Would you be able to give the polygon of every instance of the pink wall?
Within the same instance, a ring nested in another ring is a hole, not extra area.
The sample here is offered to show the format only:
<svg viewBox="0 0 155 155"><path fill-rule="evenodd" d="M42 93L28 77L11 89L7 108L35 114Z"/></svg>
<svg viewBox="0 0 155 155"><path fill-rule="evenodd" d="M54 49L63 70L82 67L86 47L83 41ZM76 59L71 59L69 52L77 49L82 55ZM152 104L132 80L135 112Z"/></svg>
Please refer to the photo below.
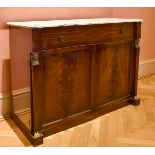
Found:
<svg viewBox="0 0 155 155"><path fill-rule="evenodd" d="M102 8L104 7L98 8L76 8L58 8L54 7L56 8L0 8L0 20L1 20L0 24L0 28L5 27L6 22L11 21L17 21L36 20L42 20L59 19L63 19L82 18L87 18L106 17L112 17L112 8Z"/></svg>
<svg viewBox="0 0 155 155"><path fill-rule="evenodd" d="M144 20L142 24L142 30L141 37L142 35L141 43L140 60L145 60L155 58L155 17L155 8L113 8L113 17L120 18L140 18Z"/></svg>
<svg viewBox="0 0 155 155"><path fill-rule="evenodd" d="M60 19L85 18L92 18L109 17L130 18L140 18L144 20L144 22L142 25L142 30L141 49L140 60L143 60L155 58L155 51L154 53L155 47L154 39L155 29L155 20L153 20L155 15L155 8L105 8L101 7L103 8L0 8L0 93L4 93L9 91L10 90L9 61L10 56L9 53L9 30L7 25L6 27L6 22L11 21L16 21L35 20L39 20Z"/></svg>
<svg viewBox="0 0 155 155"><path fill-rule="evenodd" d="M10 90L10 85L9 80L10 82L9 73L9 61L8 61L10 57L9 54L9 30L7 24L6 26L6 22L11 21L17 21L36 20L42 20L59 19L63 19L82 18L87 18L106 17L112 17L112 8L0 8L0 93L4 93L4 94ZM25 77L23 76L25 75L21 75L24 77L19 77L21 78Z"/></svg>

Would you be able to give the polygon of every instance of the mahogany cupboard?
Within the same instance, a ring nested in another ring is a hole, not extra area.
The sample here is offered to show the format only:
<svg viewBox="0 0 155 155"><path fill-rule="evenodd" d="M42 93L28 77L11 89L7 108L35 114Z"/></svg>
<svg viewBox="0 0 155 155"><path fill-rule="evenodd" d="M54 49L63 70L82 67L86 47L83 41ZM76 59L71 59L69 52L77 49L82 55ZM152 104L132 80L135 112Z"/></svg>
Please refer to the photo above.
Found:
<svg viewBox="0 0 155 155"><path fill-rule="evenodd" d="M130 104L137 105L141 102L137 96L137 82L139 58L139 41L141 33L141 20L131 19L103 19L89 19L67 20L40 21L20 22L9 22L10 28L11 69L12 91L12 117L34 146L43 143L43 137L47 136L93 119L104 114Z"/></svg>

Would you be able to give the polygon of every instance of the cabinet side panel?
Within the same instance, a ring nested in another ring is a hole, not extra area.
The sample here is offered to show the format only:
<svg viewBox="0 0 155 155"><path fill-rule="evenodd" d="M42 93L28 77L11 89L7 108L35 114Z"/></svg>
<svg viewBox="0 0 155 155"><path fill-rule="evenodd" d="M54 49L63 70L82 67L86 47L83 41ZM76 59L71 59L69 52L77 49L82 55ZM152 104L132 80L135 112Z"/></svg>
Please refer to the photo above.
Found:
<svg viewBox="0 0 155 155"><path fill-rule="evenodd" d="M12 111L26 127L30 130L31 130L31 112L30 93L31 95L30 88L30 74L29 57L32 46L32 34L31 29L27 29L21 28L11 27L10 32L10 48L11 68L11 77L12 97L13 95L12 104Z"/></svg>

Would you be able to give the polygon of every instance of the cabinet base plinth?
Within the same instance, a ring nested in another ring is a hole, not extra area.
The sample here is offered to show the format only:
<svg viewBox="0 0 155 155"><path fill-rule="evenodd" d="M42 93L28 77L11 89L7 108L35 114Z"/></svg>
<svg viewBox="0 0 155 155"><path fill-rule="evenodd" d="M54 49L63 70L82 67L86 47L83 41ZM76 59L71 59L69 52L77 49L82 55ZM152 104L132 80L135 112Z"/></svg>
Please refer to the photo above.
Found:
<svg viewBox="0 0 155 155"><path fill-rule="evenodd" d="M140 100L137 96L132 98L132 97L127 96L107 103L100 106L95 110L93 111L87 111L78 115L76 115L72 117L66 118L57 122L54 123L52 122L48 124L43 124L44 126L43 130L34 132L33 134L24 126L16 116L16 115L13 114L13 119L17 125L23 132L25 135L29 140L33 146L37 146L43 144L43 138L56 133L63 131L76 126L87 122L97 118L105 114L113 111L128 105L131 104L136 105L134 106L139 105L140 101Z"/></svg>
<svg viewBox="0 0 155 155"><path fill-rule="evenodd" d="M33 146L37 146L43 144L43 134L40 132L35 132L34 135L25 127L14 113L12 114L11 115L11 116L15 123L22 131L28 139Z"/></svg>

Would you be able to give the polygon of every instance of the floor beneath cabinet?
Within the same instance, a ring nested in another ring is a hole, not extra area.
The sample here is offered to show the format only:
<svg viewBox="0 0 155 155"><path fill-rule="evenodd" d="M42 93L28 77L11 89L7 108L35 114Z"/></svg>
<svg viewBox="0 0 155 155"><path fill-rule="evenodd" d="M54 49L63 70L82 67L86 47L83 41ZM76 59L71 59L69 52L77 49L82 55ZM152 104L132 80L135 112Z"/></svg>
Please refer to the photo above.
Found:
<svg viewBox="0 0 155 155"><path fill-rule="evenodd" d="M155 146L155 75L138 80L138 95L141 99L141 104L136 107L131 105L105 115L94 120L73 128L67 130L48 137L44 138L44 142L41 146ZM6 120L0 122L0 146L32 146L28 140L10 118Z"/></svg>

